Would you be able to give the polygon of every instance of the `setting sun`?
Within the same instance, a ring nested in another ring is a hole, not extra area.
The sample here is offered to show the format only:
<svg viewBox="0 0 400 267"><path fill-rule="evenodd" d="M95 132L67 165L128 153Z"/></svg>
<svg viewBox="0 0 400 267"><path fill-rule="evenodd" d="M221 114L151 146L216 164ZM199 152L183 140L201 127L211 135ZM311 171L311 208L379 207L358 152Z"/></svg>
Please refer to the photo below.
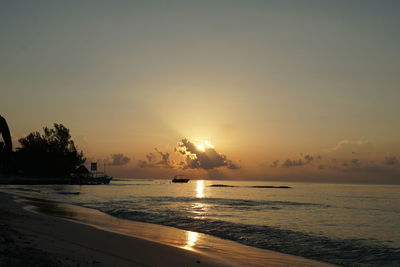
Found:
<svg viewBox="0 0 400 267"><path fill-rule="evenodd" d="M214 148L214 146L212 144L209 140L205 140L204 142L196 145L197 149L204 152L207 149Z"/></svg>
<svg viewBox="0 0 400 267"><path fill-rule="evenodd" d="M198 150L205 151L206 148L205 147L203 144L199 144L196 146Z"/></svg>

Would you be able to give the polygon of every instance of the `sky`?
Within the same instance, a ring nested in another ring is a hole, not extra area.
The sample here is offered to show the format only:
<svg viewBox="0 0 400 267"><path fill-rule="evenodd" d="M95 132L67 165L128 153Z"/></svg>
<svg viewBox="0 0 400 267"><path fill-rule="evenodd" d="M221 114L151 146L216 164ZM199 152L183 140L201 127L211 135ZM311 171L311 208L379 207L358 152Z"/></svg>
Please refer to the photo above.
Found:
<svg viewBox="0 0 400 267"><path fill-rule="evenodd" d="M137 178L170 178L176 174L188 174L194 179L233 179L295 181L340 182L400 183L400 104L400 27L400 1L111 1L17 1L0 2L0 114L7 119L16 148L20 137L60 122L70 129L73 140L90 161L106 162L107 171L116 177Z"/></svg>

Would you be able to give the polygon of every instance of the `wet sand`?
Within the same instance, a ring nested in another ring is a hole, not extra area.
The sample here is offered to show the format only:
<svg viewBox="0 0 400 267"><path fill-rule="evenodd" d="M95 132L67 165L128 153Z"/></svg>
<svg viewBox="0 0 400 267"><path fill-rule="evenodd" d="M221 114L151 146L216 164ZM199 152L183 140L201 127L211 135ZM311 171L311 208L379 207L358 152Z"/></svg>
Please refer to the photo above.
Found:
<svg viewBox="0 0 400 267"><path fill-rule="evenodd" d="M6 194L0 193L0 266L11 266L181 266L331 266L327 264L298 257L242 245L238 243L213 237L208 235L181 230L175 228L120 219L108 215L96 210L43 200L17 197Z"/></svg>

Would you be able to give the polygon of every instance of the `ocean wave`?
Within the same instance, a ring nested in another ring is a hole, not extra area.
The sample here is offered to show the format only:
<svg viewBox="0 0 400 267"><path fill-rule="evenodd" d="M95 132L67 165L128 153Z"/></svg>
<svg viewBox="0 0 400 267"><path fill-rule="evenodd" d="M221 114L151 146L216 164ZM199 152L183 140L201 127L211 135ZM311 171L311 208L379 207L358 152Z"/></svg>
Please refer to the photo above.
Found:
<svg viewBox="0 0 400 267"><path fill-rule="evenodd" d="M41 190L37 189L26 188L16 187L10 187L6 189L11 190L21 191L28 192L41 193Z"/></svg>
<svg viewBox="0 0 400 267"><path fill-rule="evenodd" d="M234 207L243 206L251 207L254 206L263 206L267 207L274 206L318 206L327 208L331 206L330 205L315 203L298 202L284 201L273 201L257 200L237 199L215 198L207 198L185 197L179 197L162 196L158 197L138 197L133 201L142 201L160 203L168 203L172 202L179 203L188 203L192 202L206 204L212 204L230 206ZM128 203L132 203L129 200Z"/></svg>
<svg viewBox="0 0 400 267"><path fill-rule="evenodd" d="M129 200L89 203L76 203L76 204L97 209L104 209L107 213L110 208L112 209L121 208L125 211L151 211L161 216L168 216L171 214L189 216L195 216L205 218L219 218L221 219L229 214L240 212L251 212L275 211L289 209L308 208L312 207L317 208L328 208L331 206L322 204L310 203L305 203L285 201L272 201L236 199L210 198L173 197L166 196L162 197L136 197Z"/></svg>
<svg viewBox="0 0 400 267"><path fill-rule="evenodd" d="M116 217L137 221L159 224L212 235L218 237L239 242L243 244L259 248L272 250L280 252L304 257L345 266L377 266L375 265L396 266L400 261L400 250L398 249L389 247L384 244L373 239L335 239L320 235L296 231L281 229L277 227L255 225L236 223L219 220L198 217L184 216L182 212L162 210L150 211L128 210L124 208L108 208L104 205L100 210Z"/></svg>

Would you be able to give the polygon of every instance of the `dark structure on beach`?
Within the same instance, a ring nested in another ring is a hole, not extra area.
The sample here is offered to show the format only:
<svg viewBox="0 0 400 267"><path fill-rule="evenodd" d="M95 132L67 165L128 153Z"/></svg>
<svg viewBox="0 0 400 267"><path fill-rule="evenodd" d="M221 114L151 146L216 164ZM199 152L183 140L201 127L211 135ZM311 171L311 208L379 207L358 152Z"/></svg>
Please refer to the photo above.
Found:
<svg viewBox="0 0 400 267"><path fill-rule="evenodd" d="M7 123L5 119L1 115L0 118L0 132L2 136L4 142L0 142L0 174L8 174L10 171L11 167L12 147L12 143L10 131Z"/></svg>

